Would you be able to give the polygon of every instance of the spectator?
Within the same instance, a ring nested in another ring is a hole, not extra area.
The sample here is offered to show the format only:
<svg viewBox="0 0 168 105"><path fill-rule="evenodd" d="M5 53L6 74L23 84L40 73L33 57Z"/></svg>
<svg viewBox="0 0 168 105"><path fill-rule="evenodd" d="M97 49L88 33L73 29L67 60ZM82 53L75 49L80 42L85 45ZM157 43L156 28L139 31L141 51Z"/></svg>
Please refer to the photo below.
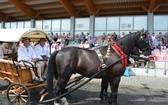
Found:
<svg viewBox="0 0 168 105"><path fill-rule="evenodd" d="M96 37L92 39L90 43L90 47L96 46L97 44L97 38Z"/></svg>
<svg viewBox="0 0 168 105"><path fill-rule="evenodd" d="M90 47L90 43L87 41L86 40L83 47L85 48L89 48Z"/></svg>
<svg viewBox="0 0 168 105"><path fill-rule="evenodd" d="M164 37L165 43L166 48L168 48L168 33L166 33Z"/></svg>
<svg viewBox="0 0 168 105"><path fill-rule="evenodd" d="M64 43L64 47L68 46L69 42L69 37L67 36L64 37L65 42Z"/></svg>
<svg viewBox="0 0 168 105"><path fill-rule="evenodd" d="M56 46L55 45L55 50L58 51L62 49L61 43L62 42L58 40Z"/></svg>
<svg viewBox="0 0 168 105"><path fill-rule="evenodd" d="M117 41L118 37L117 39L117 35L115 31L112 36L113 41Z"/></svg>
<svg viewBox="0 0 168 105"><path fill-rule="evenodd" d="M161 50L161 47L160 38L161 37L157 36L152 40L153 42L154 48L159 48L157 49Z"/></svg>

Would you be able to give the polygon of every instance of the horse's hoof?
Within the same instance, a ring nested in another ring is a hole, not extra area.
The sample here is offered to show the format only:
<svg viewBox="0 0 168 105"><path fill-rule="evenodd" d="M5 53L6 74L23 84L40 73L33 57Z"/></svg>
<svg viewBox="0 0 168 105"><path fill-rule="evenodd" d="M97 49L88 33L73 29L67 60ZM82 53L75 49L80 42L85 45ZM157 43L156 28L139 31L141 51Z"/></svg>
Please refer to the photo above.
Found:
<svg viewBox="0 0 168 105"><path fill-rule="evenodd" d="M59 103L55 102L54 101L54 105L61 105Z"/></svg>
<svg viewBox="0 0 168 105"><path fill-rule="evenodd" d="M69 104L66 98L64 97L62 98L61 99L61 105L69 105Z"/></svg>

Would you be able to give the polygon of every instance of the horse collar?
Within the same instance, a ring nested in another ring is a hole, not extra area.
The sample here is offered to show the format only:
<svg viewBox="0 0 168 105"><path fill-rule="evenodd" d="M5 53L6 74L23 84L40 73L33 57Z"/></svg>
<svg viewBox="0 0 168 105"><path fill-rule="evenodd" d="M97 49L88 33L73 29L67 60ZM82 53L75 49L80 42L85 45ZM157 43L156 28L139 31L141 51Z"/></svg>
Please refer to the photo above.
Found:
<svg viewBox="0 0 168 105"><path fill-rule="evenodd" d="M127 62L127 56L126 55L118 45L112 40L111 41L111 46L113 49L117 54L117 55L121 57L122 61L123 69L125 70L128 63Z"/></svg>

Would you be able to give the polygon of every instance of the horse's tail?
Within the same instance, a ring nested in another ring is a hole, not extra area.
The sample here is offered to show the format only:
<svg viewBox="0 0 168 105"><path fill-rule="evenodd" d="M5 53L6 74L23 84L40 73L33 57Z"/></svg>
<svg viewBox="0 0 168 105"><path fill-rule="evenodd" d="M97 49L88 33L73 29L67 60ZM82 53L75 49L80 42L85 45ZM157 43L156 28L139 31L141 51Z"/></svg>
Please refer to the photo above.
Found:
<svg viewBox="0 0 168 105"><path fill-rule="evenodd" d="M47 73L47 87L48 93L50 98L52 98L53 94L53 80L54 76L57 77L58 73L57 75L56 64L56 56L58 52L59 51L55 51L55 52L51 54L48 64Z"/></svg>

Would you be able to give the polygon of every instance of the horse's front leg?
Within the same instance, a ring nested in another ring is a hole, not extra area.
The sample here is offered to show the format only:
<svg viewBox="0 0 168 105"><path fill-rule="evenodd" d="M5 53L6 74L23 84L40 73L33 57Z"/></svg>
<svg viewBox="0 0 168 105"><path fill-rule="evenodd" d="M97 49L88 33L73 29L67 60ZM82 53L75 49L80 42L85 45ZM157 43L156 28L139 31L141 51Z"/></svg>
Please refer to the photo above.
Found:
<svg viewBox="0 0 168 105"><path fill-rule="evenodd" d="M117 98L118 92L118 88L120 81L121 77L111 77L110 80L111 93L108 103L109 101L109 105L117 105Z"/></svg>
<svg viewBox="0 0 168 105"><path fill-rule="evenodd" d="M108 98L108 94L107 89L108 91L108 86L109 78L105 77L103 77L101 83L101 88L100 97L102 102L105 98L106 101Z"/></svg>

